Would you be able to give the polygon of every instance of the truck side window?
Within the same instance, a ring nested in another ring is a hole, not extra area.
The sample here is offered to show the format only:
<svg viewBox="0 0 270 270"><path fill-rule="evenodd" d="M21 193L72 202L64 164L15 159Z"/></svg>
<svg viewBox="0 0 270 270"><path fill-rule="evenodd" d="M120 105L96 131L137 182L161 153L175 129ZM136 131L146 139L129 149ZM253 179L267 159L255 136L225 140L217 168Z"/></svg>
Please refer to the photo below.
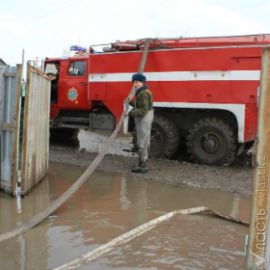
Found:
<svg viewBox="0 0 270 270"><path fill-rule="evenodd" d="M68 75L73 76L80 76L85 74L85 62L83 61L74 61L76 62L71 62L68 69Z"/></svg>

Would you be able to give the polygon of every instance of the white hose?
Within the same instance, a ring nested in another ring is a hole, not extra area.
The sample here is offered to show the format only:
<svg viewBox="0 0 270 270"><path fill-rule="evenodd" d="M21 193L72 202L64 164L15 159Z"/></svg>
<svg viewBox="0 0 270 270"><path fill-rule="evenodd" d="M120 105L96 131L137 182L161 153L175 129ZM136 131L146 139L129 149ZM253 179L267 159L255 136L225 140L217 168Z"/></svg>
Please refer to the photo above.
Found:
<svg viewBox="0 0 270 270"><path fill-rule="evenodd" d="M17 227L12 230L2 234L0 234L0 242L2 242L19 235L28 231L35 227L56 210L61 206L79 189L90 176L98 166L109 149L113 141L119 132L123 122L126 116L125 112L123 112L119 121L114 130L108 139L105 147L96 157L80 177L56 200L48 207L40 212L29 220L23 224ZM143 51L141 60L139 68L139 72L143 72L147 57L150 40L147 39L145 42L145 46ZM18 207L18 211L21 211L20 196L17 196L18 200L17 199ZM133 91L132 92L133 86L130 92L126 99L127 101L131 99Z"/></svg>
<svg viewBox="0 0 270 270"><path fill-rule="evenodd" d="M163 215L133 229L117 237L105 244L81 256L70 262L58 267L57 267L52 270L68 270L75 269L79 267L83 264L85 264L96 259L104 254L109 252L116 247L120 245L124 244L154 228L158 225L170 219L176 215L181 214L188 215L186 214L204 213L206 212L224 219L229 220L246 225L248 224L245 221L239 220L230 216L224 215L217 212L205 206L200 207L192 208L173 211Z"/></svg>

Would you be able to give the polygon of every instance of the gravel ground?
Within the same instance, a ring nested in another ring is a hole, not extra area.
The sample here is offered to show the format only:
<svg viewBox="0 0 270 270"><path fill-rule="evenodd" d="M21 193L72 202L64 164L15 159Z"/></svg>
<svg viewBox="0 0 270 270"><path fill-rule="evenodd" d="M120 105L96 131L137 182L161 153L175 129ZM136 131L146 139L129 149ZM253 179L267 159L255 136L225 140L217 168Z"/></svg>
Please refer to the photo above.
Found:
<svg viewBox="0 0 270 270"><path fill-rule="evenodd" d="M178 186L188 186L209 189L216 189L230 192L240 196L248 197L252 195L253 181L252 182L253 175L252 168L250 164L250 157L247 156L237 160L233 166L227 167L220 167L201 165L191 163L183 161L169 160L163 160L151 159L149 162L149 172L146 174L135 174L142 179L147 180L157 181ZM67 147L54 145L50 147L50 161L83 166L88 166L96 156L96 154ZM137 160L135 157L131 157L108 154L104 158L100 165L99 165L97 170L107 172L122 173L126 175L133 174L131 170L136 164Z"/></svg>

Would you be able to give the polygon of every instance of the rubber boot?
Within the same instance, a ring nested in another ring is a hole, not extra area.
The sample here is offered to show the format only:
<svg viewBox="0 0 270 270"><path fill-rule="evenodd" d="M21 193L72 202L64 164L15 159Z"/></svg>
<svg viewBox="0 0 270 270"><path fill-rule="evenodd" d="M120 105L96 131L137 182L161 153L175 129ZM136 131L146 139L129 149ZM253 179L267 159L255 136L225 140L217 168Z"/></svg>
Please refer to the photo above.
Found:
<svg viewBox="0 0 270 270"><path fill-rule="evenodd" d="M132 170L132 172L137 173L147 173L148 171L147 163L145 162L139 162L139 165Z"/></svg>

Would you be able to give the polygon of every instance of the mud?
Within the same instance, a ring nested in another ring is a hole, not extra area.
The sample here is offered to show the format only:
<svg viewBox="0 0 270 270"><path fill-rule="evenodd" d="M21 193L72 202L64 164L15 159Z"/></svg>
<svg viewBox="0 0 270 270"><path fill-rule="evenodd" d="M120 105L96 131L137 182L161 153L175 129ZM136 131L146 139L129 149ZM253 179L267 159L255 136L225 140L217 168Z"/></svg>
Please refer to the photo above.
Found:
<svg viewBox="0 0 270 270"><path fill-rule="evenodd" d="M51 269L67 262L101 245L135 227L162 214L173 210L194 207L204 205L223 213L247 220L249 219L250 205L249 199L236 196L229 192L176 186L153 181L143 181L135 175L127 173L106 173L102 164L103 172L96 172L87 181L65 204L46 220L29 232L16 238L0 243L0 254L1 270L33 270ZM115 249L108 254L87 265L83 265L80 269L161 269L244 269L245 262L244 251L244 238L248 229L243 226L216 218L203 215L193 215L191 216L179 216L129 243ZM5 232L28 219L61 195L77 178L83 171L85 167L51 162L48 178L35 188L30 195L22 199L22 215L16 215L16 204L13 198L0 193L0 233ZM77 163L81 165L88 161L86 157L93 157L85 153L80 155L73 149L68 150L54 149L53 158L67 156L60 162L67 162L69 156L69 163ZM111 169L113 160L109 155ZM123 168L127 164L123 158ZM117 164L121 162L117 158Z"/></svg>
<svg viewBox="0 0 270 270"><path fill-rule="evenodd" d="M149 164L150 171L147 174L137 175L140 179L156 181L178 186L186 186L210 189L216 189L230 192L247 197L252 195L252 178L251 155L246 155L238 158L232 166L228 167L220 167L200 165L189 162L180 157L178 160L160 160L150 159ZM50 156L51 161L82 166L88 166L97 154L90 152L100 152L103 148L107 139L107 133L100 135L83 131L79 132L79 141L74 145L71 141L69 144L61 145L57 144L51 145ZM132 175L131 170L136 165L137 161L136 155L123 150L131 148L131 138L127 136L119 136L112 146L102 162L98 168L98 171L122 173L126 175Z"/></svg>

